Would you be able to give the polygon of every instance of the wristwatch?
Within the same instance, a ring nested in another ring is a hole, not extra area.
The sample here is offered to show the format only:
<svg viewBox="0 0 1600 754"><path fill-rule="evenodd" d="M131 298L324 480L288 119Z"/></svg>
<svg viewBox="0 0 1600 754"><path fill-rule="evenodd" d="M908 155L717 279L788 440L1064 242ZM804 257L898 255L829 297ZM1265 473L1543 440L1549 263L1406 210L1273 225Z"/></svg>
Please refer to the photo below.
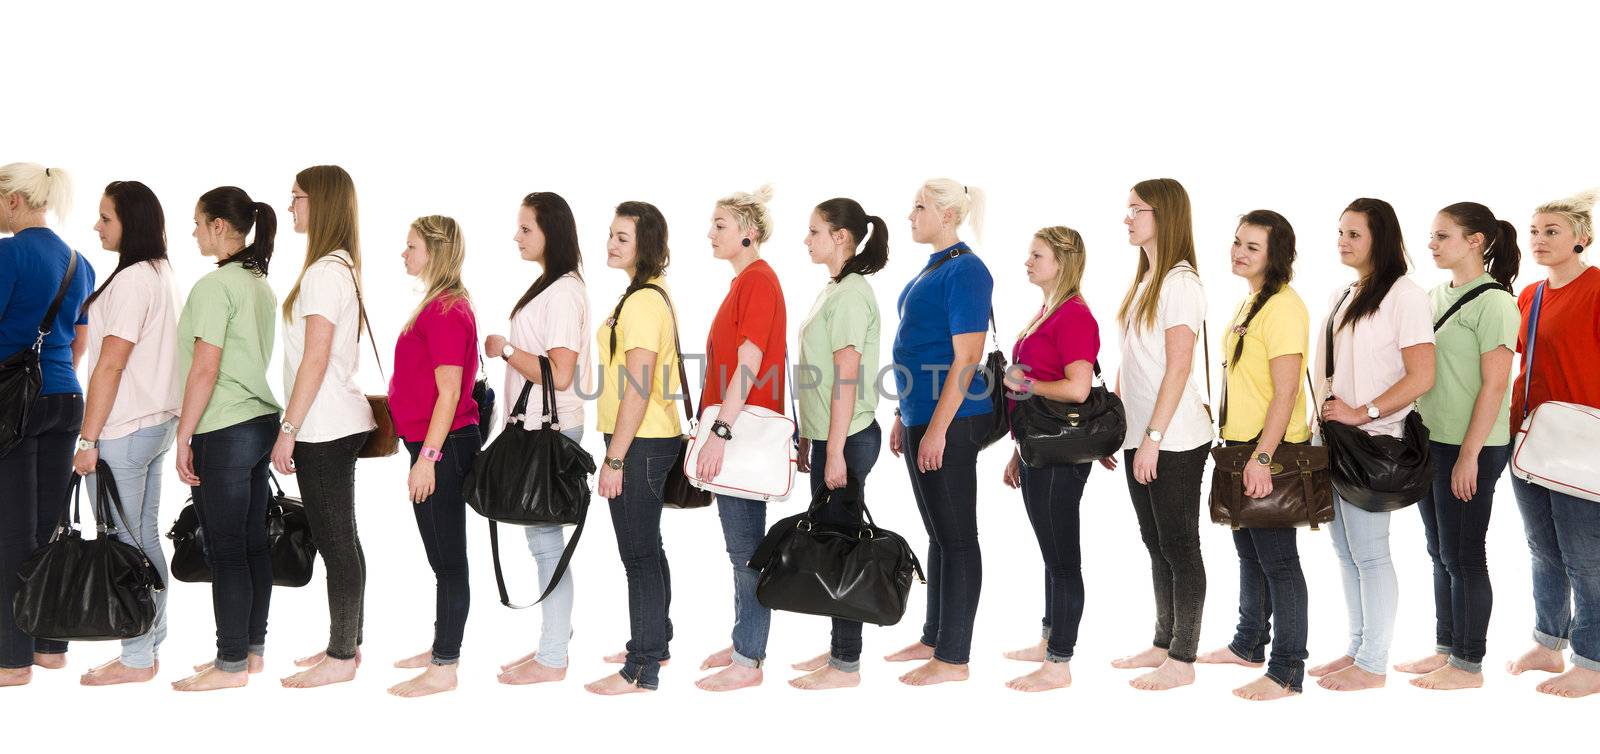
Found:
<svg viewBox="0 0 1600 754"><path fill-rule="evenodd" d="M1373 403L1369 403L1366 407L1366 413L1370 420L1375 420L1381 418L1381 412L1375 402Z"/></svg>
<svg viewBox="0 0 1600 754"><path fill-rule="evenodd" d="M98 441L80 437L77 441L76 446L76 451L85 451L97 448L97 442Z"/></svg>
<svg viewBox="0 0 1600 754"><path fill-rule="evenodd" d="M605 465L610 469L619 471L624 469L624 459L618 458L606 457L604 460Z"/></svg>
<svg viewBox="0 0 1600 754"><path fill-rule="evenodd" d="M1152 427L1147 427L1145 434L1147 438L1159 444L1162 440L1163 434L1162 432Z"/></svg>
<svg viewBox="0 0 1600 754"><path fill-rule="evenodd" d="M501 350L501 358L508 361L514 355L515 351L514 347L510 343L506 343Z"/></svg>
<svg viewBox="0 0 1600 754"><path fill-rule="evenodd" d="M1263 452L1259 452L1254 456L1254 460L1259 464L1265 466L1270 466L1272 462L1272 457L1270 454Z"/></svg>
<svg viewBox="0 0 1600 754"><path fill-rule="evenodd" d="M712 434L726 441L730 441L733 437L730 426L719 419L714 421L710 430Z"/></svg>
<svg viewBox="0 0 1600 754"><path fill-rule="evenodd" d="M281 421L280 426L280 433L292 436L296 434L300 428L296 426L286 419Z"/></svg>
<svg viewBox="0 0 1600 754"><path fill-rule="evenodd" d="M441 450L436 448L424 446L420 449L419 456L423 459L435 462L442 460L443 454Z"/></svg>

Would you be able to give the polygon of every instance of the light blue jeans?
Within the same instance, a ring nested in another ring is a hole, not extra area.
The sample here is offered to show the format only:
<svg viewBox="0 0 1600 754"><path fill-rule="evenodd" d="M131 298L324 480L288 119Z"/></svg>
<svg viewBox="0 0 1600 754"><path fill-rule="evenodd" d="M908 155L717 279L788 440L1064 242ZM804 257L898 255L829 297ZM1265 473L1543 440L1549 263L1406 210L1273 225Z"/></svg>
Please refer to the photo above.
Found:
<svg viewBox="0 0 1600 754"><path fill-rule="evenodd" d="M1369 673L1385 675L1397 611L1399 590L1396 572L1392 563L1389 543L1390 513L1371 513L1347 502L1335 494L1335 519L1331 527L1333 546L1340 562L1348 619L1350 642L1346 655L1353 658L1356 666Z"/></svg>
<svg viewBox="0 0 1600 754"><path fill-rule="evenodd" d="M759 603L756 594L759 572L747 565L766 534L766 502L717 494L716 500L727 552L733 569L735 618L732 634L733 651L732 660L735 665L760 669L764 662L772 612Z"/></svg>
<svg viewBox="0 0 1600 754"><path fill-rule="evenodd" d="M551 668L565 668L568 663L568 645L573 632L571 617L575 598L574 572L570 565L563 579L540 605L542 612L541 636L535 659L540 665ZM539 577L539 587L541 594L548 586L565 546L561 525L534 525L525 528L528 546L536 561ZM581 443L584 430L581 426L561 430L562 434Z"/></svg>
<svg viewBox="0 0 1600 754"><path fill-rule="evenodd" d="M170 589L170 573L162 549L158 520L161 473L168 451L174 443L177 418L164 423L137 431L124 437L101 441L99 456L111 470L116 489L120 496L122 509L137 527L139 543L157 570L164 585ZM167 590L155 591L156 617L152 630L143 635L121 641L121 663L130 668L150 668L156 661L159 648L167 635L166 604ZM122 520L122 513L113 508L112 514L116 537L128 545L139 546L129 532L129 521ZM87 475L88 494L97 494L98 474Z"/></svg>

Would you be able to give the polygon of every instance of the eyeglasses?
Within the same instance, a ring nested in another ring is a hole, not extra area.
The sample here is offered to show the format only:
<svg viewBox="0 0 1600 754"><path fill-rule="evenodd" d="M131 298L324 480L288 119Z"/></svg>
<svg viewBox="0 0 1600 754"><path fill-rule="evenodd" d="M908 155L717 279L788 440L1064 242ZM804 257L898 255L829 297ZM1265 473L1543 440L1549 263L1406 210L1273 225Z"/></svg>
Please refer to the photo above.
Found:
<svg viewBox="0 0 1600 754"><path fill-rule="evenodd" d="M309 195L305 194L295 194L291 193L291 204L301 199L309 199Z"/></svg>
<svg viewBox="0 0 1600 754"><path fill-rule="evenodd" d="M1156 212L1153 208L1129 206L1125 215L1128 220L1135 220L1140 212Z"/></svg>

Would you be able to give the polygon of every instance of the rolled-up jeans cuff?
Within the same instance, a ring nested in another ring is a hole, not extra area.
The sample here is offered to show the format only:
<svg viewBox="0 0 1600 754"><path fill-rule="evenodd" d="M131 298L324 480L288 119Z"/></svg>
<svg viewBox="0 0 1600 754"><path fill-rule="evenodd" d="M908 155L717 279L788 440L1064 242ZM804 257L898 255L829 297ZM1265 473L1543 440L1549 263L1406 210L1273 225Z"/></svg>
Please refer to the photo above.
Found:
<svg viewBox="0 0 1600 754"><path fill-rule="evenodd" d="M447 658L443 658L435 655L430 658L430 664L437 666L452 666L459 663L459 657Z"/></svg>
<svg viewBox="0 0 1600 754"><path fill-rule="evenodd" d="M827 664L836 670L847 673L859 673L861 666L860 660L852 661L845 661L831 656Z"/></svg>
<svg viewBox="0 0 1600 754"><path fill-rule="evenodd" d="M1450 655L1453 649L1452 646L1441 644L1436 644L1435 653L1441 655Z"/></svg>
<svg viewBox="0 0 1600 754"><path fill-rule="evenodd" d="M1240 650L1236 643L1230 643L1227 648L1234 655L1241 660L1246 662L1255 664L1264 663L1266 660L1265 653L1258 649L1259 656Z"/></svg>
<svg viewBox="0 0 1600 754"><path fill-rule="evenodd" d="M226 661L219 658L213 661L213 666L220 671L231 673L245 672L248 668L248 658L243 660L233 661Z"/></svg>
<svg viewBox="0 0 1600 754"><path fill-rule="evenodd" d="M1470 662L1461 658L1451 655L1447 661L1448 665L1467 672L1475 674L1481 674L1482 670L1482 662Z"/></svg>
<svg viewBox="0 0 1600 754"><path fill-rule="evenodd" d="M1600 672L1600 660L1588 658L1573 652L1571 656L1572 660L1574 666L1588 670Z"/></svg>
<svg viewBox="0 0 1600 754"><path fill-rule="evenodd" d="M249 655L253 655L264 658L265 648L264 644L252 644L247 647L247 652Z"/></svg>
<svg viewBox="0 0 1600 754"><path fill-rule="evenodd" d="M1560 651L1566 649L1568 645L1568 639L1554 636L1535 629L1533 632L1533 638L1540 645L1553 650Z"/></svg>
<svg viewBox="0 0 1600 754"><path fill-rule="evenodd" d="M745 667L758 669L762 667L764 663L764 658L760 659L755 659L747 657L736 651L732 653L732 661L734 665Z"/></svg>
<svg viewBox="0 0 1600 754"><path fill-rule="evenodd" d="M1062 655L1047 650L1045 656L1045 661L1051 663L1066 663L1070 662L1072 658L1071 654Z"/></svg>

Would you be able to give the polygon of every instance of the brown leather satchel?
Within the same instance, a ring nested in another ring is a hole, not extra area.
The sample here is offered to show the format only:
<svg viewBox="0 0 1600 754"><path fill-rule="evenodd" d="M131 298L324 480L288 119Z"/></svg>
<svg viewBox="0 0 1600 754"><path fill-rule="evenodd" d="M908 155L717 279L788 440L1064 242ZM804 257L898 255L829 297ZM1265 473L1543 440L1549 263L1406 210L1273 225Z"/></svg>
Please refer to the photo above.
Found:
<svg viewBox="0 0 1600 754"><path fill-rule="evenodd" d="M398 452L399 440L389 406L389 400L386 394L366 395L376 426L367 436L363 446L358 452L358 458L379 458L393 455ZM365 329L384 385L388 384L372 332L365 311L359 281L352 266L341 258L334 258L350 270L358 302L359 322L357 333L358 343L361 338L361 329Z"/></svg>
<svg viewBox="0 0 1600 754"><path fill-rule="evenodd" d="M1243 528L1284 528L1309 525L1313 531L1334 519L1333 490L1327 447L1285 443L1279 445L1269 468L1273 486L1272 492L1264 498L1251 498L1244 492L1243 473L1248 464L1256 463L1254 443L1214 447L1210 453L1214 462L1209 501L1211 521L1228 526L1235 530ZM1226 426L1227 410L1226 380L1224 380L1219 429ZM1307 392L1309 402L1315 392ZM1307 372L1308 390L1311 381Z"/></svg>

